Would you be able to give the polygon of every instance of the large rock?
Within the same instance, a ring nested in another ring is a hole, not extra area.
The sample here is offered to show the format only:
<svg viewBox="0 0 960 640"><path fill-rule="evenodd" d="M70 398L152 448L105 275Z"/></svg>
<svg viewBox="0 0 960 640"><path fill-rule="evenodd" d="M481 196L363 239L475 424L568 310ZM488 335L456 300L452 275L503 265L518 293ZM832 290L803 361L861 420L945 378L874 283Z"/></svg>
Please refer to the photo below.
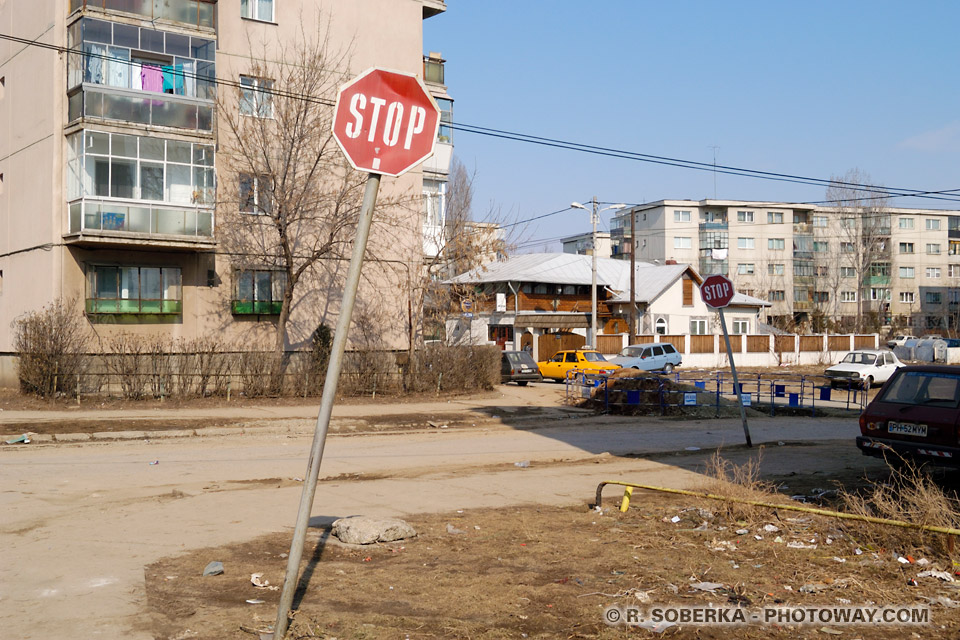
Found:
<svg viewBox="0 0 960 640"><path fill-rule="evenodd" d="M333 523L332 532L341 542L352 544L370 544L378 542L390 542L415 537L417 534L413 527L403 520L392 518L378 518L363 516L354 516L338 519Z"/></svg>

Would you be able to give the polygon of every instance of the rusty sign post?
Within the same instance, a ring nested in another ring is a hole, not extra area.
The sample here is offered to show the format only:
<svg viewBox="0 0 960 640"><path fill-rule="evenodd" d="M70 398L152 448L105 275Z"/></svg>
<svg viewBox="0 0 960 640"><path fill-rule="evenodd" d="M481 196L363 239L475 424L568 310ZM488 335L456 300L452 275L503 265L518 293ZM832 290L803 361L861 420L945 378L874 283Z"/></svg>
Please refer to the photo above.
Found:
<svg viewBox="0 0 960 640"><path fill-rule="evenodd" d="M724 315L724 308L728 306L734 295L735 291L732 281L724 275L709 275L700 285L701 298L706 305L718 311L727 353L731 368L734 385L734 391L737 399L747 446L752 448L752 443L743 402L743 394L739 382Z"/></svg>
<svg viewBox="0 0 960 640"><path fill-rule="evenodd" d="M370 69L342 87L338 94L333 123L333 136L354 168L369 173L362 204L353 251L344 287L343 300L335 331L303 490L272 637L276 640L283 640L289 624L289 616L299 577L299 568L316 490L322 457L357 291L366 247L382 175L399 176L432 155L439 127L440 111L421 81L414 75L379 69Z"/></svg>

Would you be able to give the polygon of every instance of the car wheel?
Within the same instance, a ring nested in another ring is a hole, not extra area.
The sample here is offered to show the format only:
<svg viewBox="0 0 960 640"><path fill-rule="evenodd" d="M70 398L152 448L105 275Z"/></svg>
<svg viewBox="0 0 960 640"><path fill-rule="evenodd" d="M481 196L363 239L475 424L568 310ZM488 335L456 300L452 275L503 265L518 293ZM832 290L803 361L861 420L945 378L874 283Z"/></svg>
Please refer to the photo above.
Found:
<svg viewBox="0 0 960 640"><path fill-rule="evenodd" d="M673 364L671 363L667 363L663 368L664 373L668 374L672 372L674 368Z"/></svg>
<svg viewBox="0 0 960 640"><path fill-rule="evenodd" d="M517 384L522 387L525 386L527 386L528 382L529 381L518 381Z"/></svg>

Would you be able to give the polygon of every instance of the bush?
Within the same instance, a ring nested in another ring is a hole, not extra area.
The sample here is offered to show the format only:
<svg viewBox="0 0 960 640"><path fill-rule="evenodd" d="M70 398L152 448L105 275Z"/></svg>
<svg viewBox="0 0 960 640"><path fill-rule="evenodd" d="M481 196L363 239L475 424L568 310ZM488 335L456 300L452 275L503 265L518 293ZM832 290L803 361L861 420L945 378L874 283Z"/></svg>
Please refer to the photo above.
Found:
<svg viewBox="0 0 960 640"><path fill-rule="evenodd" d="M75 302L58 299L39 311L29 313L19 318L13 323L14 333L14 348L19 353L18 375L22 392L48 397L58 393L72 393L76 388L79 376L84 372L85 364L84 354L88 345L88 336L82 316L74 312Z"/></svg>
<svg viewBox="0 0 960 640"><path fill-rule="evenodd" d="M497 346L461 346L429 345L414 353L409 366L406 386L409 391L424 392L490 390L500 381L501 351Z"/></svg>

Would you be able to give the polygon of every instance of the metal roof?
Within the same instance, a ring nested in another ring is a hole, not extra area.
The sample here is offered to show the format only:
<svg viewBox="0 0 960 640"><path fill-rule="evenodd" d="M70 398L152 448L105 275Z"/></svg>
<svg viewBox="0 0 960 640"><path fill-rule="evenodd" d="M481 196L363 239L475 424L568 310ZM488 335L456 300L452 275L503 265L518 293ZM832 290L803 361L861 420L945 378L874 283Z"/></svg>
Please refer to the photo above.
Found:
<svg viewBox="0 0 960 640"><path fill-rule="evenodd" d="M566 253L533 253L518 255L479 267L448 280L449 284L482 284L507 282L588 285L592 282L592 256ZM687 264L660 265L647 262L636 262L635 273L636 303L649 303L657 298L688 270L697 285L702 279L693 267ZM629 303L630 279L630 261L598 257L597 262L597 283L599 287L607 287L615 294L608 302L617 303ZM768 302L737 292L731 302L731 306L771 306Z"/></svg>

